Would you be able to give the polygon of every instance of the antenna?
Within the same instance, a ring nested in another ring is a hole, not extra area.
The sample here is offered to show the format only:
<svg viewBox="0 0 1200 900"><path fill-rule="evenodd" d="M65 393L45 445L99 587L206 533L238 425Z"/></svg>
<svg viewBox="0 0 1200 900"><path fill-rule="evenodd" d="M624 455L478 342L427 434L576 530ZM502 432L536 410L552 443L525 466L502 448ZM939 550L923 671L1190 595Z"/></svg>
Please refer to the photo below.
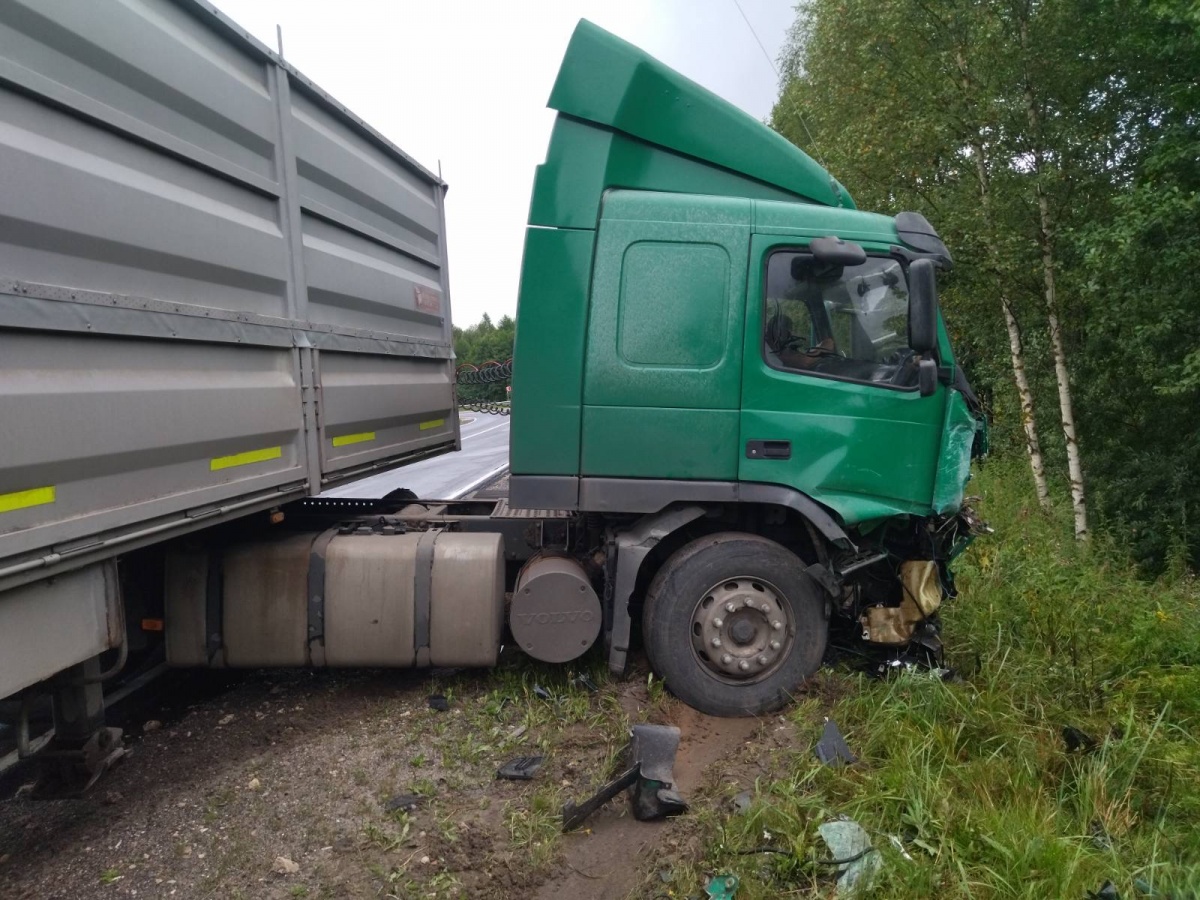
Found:
<svg viewBox="0 0 1200 900"><path fill-rule="evenodd" d="M284 55L283 38L281 25L277 23L276 29L277 43L277 51L280 58L282 59Z"/></svg>
<svg viewBox="0 0 1200 900"><path fill-rule="evenodd" d="M758 45L764 57L774 72L778 82L783 82L778 69L741 6L739 0L731 0L734 4ZM813 155L824 168L825 164L820 154L815 140L799 110L793 102L790 108L800 122L809 140ZM781 90L781 98L787 91Z"/></svg>

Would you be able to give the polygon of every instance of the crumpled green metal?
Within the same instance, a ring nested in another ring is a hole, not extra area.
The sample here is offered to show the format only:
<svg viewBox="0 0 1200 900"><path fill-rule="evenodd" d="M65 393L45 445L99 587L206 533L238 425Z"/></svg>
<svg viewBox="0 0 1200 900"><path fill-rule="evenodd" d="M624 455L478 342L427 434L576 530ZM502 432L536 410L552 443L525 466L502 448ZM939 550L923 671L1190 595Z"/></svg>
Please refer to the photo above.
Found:
<svg viewBox="0 0 1200 900"><path fill-rule="evenodd" d="M934 484L932 508L936 514L955 514L962 506L966 483L970 476L971 452L979 422L970 410L963 396L957 390L951 390L946 409L941 448Z"/></svg>

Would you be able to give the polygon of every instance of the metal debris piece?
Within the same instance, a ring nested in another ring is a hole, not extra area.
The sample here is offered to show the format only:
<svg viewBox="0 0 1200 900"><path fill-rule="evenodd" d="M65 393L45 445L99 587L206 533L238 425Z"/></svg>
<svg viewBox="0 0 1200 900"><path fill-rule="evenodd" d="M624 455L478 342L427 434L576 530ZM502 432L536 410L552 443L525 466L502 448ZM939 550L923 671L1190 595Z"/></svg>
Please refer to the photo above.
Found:
<svg viewBox="0 0 1200 900"><path fill-rule="evenodd" d="M833 767L855 763L857 759L850 750L837 725L833 720L827 718L821 737L817 743L815 749L816 756L822 764Z"/></svg>
<svg viewBox="0 0 1200 900"><path fill-rule="evenodd" d="M1098 741L1074 726L1068 725L1062 729L1062 736L1067 748L1068 752L1090 753L1098 747Z"/></svg>
<svg viewBox="0 0 1200 900"><path fill-rule="evenodd" d="M450 707L448 700L444 695L436 694L428 697L428 704L430 708L439 711L448 711Z"/></svg>
<svg viewBox="0 0 1200 900"><path fill-rule="evenodd" d="M622 791L630 788L630 800L634 817L641 821L657 819L682 813L687 810L688 804L675 789L673 767L681 733L675 726L637 725L632 730L632 739L628 749L631 766L586 800L579 804L569 800L563 807L563 831L567 832L577 827L590 815Z"/></svg>
<svg viewBox="0 0 1200 900"><path fill-rule="evenodd" d="M497 779L525 781L531 780L542 765L544 760L544 756L519 756L497 769Z"/></svg>
<svg viewBox="0 0 1200 900"><path fill-rule="evenodd" d="M833 859L824 862L835 867L842 874L837 883L839 894L852 895L860 886L868 887L881 864L881 855L873 848L869 835L861 826L850 820L835 820L818 825L818 832L829 847Z"/></svg>
<svg viewBox="0 0 1200 900"><path fill-rule="evenodd" d="M1105 881L1103 885L1096 891L1088 891L1087 896L1089 900L1120 900L1120 896L1114 885L1111 881Z"/></svg>
<svg viewBox="0 0 1200 900"><path fill-rule="evenodd" d="M599 689L598 685L585 673L579 673L574 680L575 684L591 693L596 693Z"/></svg>
<svg viewBox="0 0 1200 900"><path fill-rule="evenodd" d="M705 895L712 900L734 900L739 886L739 879L733 874L720 874L712 877L705 887Z"/></svg>
<svg viewBox="0 0 1200 900"><path fill-rule="evenodd" d="M421 801L421 796L414 794L400 794L391 798L385 803L384 808L386 812L402 811L409 812L415 810Z"/></svg>

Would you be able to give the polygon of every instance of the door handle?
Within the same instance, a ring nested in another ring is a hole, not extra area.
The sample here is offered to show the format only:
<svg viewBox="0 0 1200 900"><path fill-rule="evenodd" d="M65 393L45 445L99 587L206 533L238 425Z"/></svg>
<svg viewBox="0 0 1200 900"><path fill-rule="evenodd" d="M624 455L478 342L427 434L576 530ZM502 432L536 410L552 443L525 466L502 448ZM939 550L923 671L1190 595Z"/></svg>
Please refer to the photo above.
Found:
<svg viewBox="0 0 1200 900"><path fill-rule="evenodd" d="M791 442L782 440L751 440L746 443L746 457L753 459L764 459L789 460L791 456Z"/></svg>

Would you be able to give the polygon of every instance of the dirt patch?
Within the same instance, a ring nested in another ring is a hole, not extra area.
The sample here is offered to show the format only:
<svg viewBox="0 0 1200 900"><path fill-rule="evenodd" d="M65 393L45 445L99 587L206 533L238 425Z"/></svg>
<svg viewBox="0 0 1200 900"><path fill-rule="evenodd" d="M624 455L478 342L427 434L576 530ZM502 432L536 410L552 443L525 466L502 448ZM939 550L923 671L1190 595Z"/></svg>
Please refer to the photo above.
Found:
<svg viewBox="0 0 1200 900"><path fill-rule="evenodd" d="M14 900L137 897L191 898L480 897L604 898L655 895L644 888L664 866L699 853L694 815L656 824L633 821L623 795L600 811L577 833L561 835L561 803L586 796L615 772L632 722L676 723L683 733L675 772L682 792L698 811L717 808L760 773L756 760L776 743L777 721L712 719L648 688L644 675L620 682L604 682L602 663L589 669L602 686L594 694L576 685L569 671L518 662L491 673L465 674L275 672L249 676L226 693L197 703L182 716L131 742L131 755L86 799L36 804L23 795L0 803L0 896ZM496 768L517 755L545 755L544 767L530 783L497 780ZM426 703L430 693L446 694L451 708L439 713ZM281 875L279 857L297 864L297 871ZM416 794L415 805L397 798Z"/></svg>
<svg viewBox="0 0 1200 900"><path fill-rule="evenodd" d="M552 900L567 896L574 900L601 900L626 896L645 880L647 869L664 860L662 849L679 831L674 821L638 822L633 819L623 795L597 812L581 831L566 836L564 853L556 877L544 884L535 896L536 900ZM680 727L681 740L674 770L680 793L690 799L701 789L707 777L721 778L722 763L734 759L760 727L756 719L720 719L704 715L677 702L670 702L665 710L650 718ZM625 692L626 697L637 697L637 688Z"/></svg>

